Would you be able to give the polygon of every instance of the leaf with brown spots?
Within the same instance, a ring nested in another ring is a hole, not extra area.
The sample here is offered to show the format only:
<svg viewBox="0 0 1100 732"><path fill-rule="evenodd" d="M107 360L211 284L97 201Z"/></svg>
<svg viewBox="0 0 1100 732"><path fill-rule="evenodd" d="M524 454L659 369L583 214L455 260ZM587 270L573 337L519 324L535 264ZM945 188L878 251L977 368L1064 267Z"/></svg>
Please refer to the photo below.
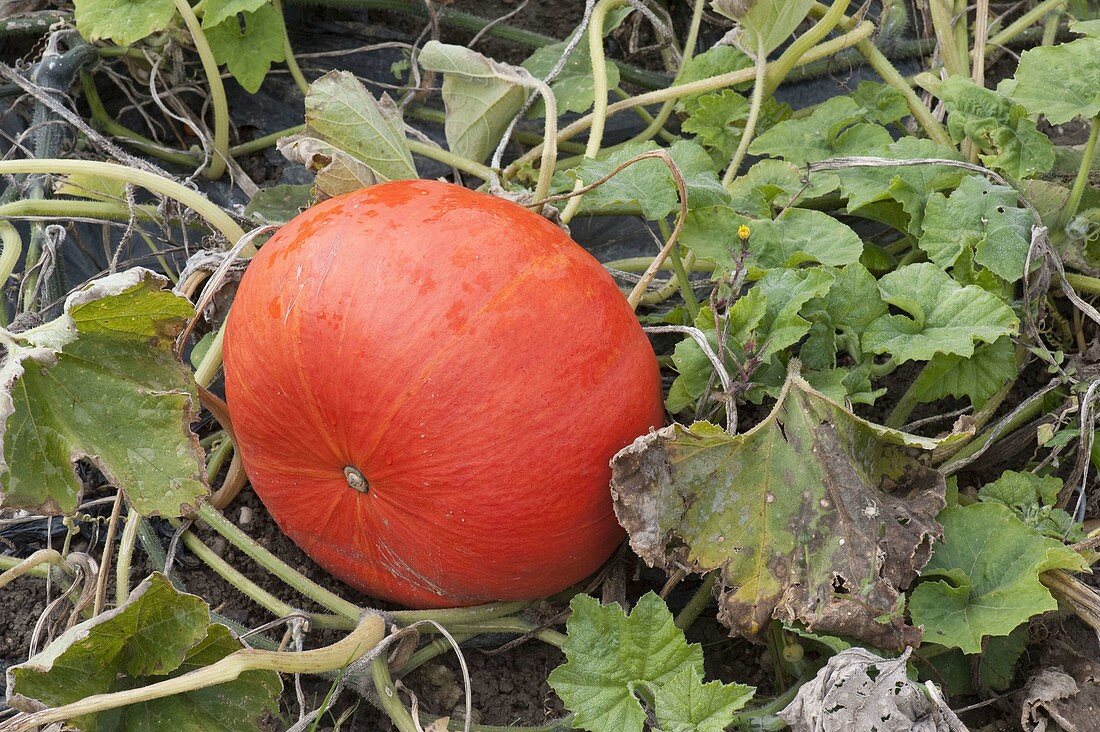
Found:
<svg viewBox="0 0 1100 732"><path fill-rule="evenodd" d="M862 420L813 389L799 374L794 361L773 413L745 434L730 435L713 424L674 425L642 437L614 457L612 488L617 516L630 535L631 546L651 567L683 567L698 573L720 570L719 619L735 632L751 638L763 632L771 618L800 622L819 632L854 637L884 649L919 643L919 631L904 622L901 592L929 559L932 542L942 534L934 516L945 506L945 479L927 464L931 449L962 436L957 434L939 441L903 433Z"/></svg>

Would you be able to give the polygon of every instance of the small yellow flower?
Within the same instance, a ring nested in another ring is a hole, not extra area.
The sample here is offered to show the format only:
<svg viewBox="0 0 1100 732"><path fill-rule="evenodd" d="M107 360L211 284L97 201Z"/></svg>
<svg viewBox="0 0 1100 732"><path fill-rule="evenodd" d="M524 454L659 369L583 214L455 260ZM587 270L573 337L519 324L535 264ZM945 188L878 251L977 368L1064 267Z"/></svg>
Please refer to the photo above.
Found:
<svg viewBox="0 0 1100 732"><path fill-rule="evenodd" d="M751 233L750 227L743 224L738 227L737 233L740 240L744 241L748 239Z"/></svg>

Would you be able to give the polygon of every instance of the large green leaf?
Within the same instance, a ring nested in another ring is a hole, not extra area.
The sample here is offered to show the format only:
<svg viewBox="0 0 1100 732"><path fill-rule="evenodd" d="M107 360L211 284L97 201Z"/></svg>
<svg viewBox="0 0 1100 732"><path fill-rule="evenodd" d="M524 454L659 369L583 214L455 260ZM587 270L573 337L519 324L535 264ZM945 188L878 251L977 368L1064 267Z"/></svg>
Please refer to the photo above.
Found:
<svg viewBox="0 0 1100 732"><path fill-rule="evenodd" d="M678 191L668 165L664 161L654 158L636 162L621 170L601 185L585 194L580 210L587 213L617 209L626 206L638 206L646 218L658 220L678 211L680 207ZM709 206L728 201L728 195L719 180L710 159L700 146L690 141L681 140L666 149L684 179L689 204L692 208ZM612 152L593 159L586 159L576 168L566 171L567 175L585 184L591 184L610 174L622 164L640 154L661 149L654 142L628 144Z"/></svg>
<svg viewBox="0 0 1100 732"><path fill-rule="evenodd" d="M241 86L250 93L258 91L273 62L284 61L284 30L281 15L269 4L263 4L253 12L242 12L243 24L233 14L220 24L204 29L204 34L217 62L225 65Z"/></svg>
<svg viewBox="0 0 1100 732"><path fill-rule="evenodd" d="M718 12L738 22L740 34L737 40L739 46L748 53L754 56L761 50L765 56L783 44L805 18L813 4L812 0L713 0L712 7Z"/></svg>
<svg viewBox="0 0 1100 732"><path fill-rule="evenodd" d="M356 77L349 72L333 71L313 82L305 102L306 135L329 143L346 152L370 168L380 181L418 178L417 172L405 140L403 121L395 104L385 95L376 100Z"/></svg>
<svg viewBox="0 0 1100 732"><path fill-rule="evenodd" d="M935 355L920 373L913 385L914 394L923 402L933 402L950 395L959 398L968 398L976 409L980 409L990 397L1018 375L1014 350L1010 338L1003 337L991 343L985 343L976 347L972 357L940 354Z"/></svg>
<svg viewBox="0 0 1100 732"><path fill-rule="evenodd" d="M893 167L856 167L838 171L841 191L848 199L847 208L848 212L857 212L876 202L892 200L900 204L909 218L905 229L916 236L920 234L928 198L932 192L956 187L966 174L961 169L940 165L914 165ZM901 160L919 158L962 159L956 150L939 145L933 141L906 136L871 152L874 156Z"/></svg>
<svg viewBox="0 0 1100 732"><path fill-rule="evenodd" d="M718 571L723 586L719 600L719 617L730 629L747 636L757 637L773 618L800 622L817 631L855 637L884 648L914 643L920 635L903 621L900 589L906 587L926 561L940 530L933 517L945 505L943 476L926 465L928 452L939 443L866 422L814 390L798 373L794 361L772 413L747 433L732 435L704 421L687 427L676 424L637 439L613 459L612 490L616 514L628 533L632 548L652 567L683 567L695 572Z"/></svg>
<svg viewBox="0 0 1100 732"><path fill-rule="evenodd" d="M951 268L966 249L973 249L974 261L1006 281L1013 282L1022 278L1030 244L1031 215L1027 210L1017 206L1018 192L1012 188L993 184L981 176L968 176L949 197L937 192L929 195L923 226L924 232L918 243L934 262L944 269Z"/></svg>
<svg viewBox="0 0 1100 732"><path fill-rule="evenodd" d="M111 40L120 45L132 44L155 32L166 29L176 15L174 0L75 0L75 19L77 27L83 37L88 41Z"/></svg>
<svg viewBox="0 0 1100 732"><path fill-rule="evenodd" d="M93 695L143 686L208 666L244 646L223 625L209 623L209 607L201 598L178 592L162 574L156 572L136 587L124 604L74 626L29 660L7 669L8 703L15 708L30 712L45 706L61 706ZM276 672L248 671L232 681L199 690L127 706L69 721L83 731L114 730L145 732L170 729L182 732L260 732L263 717L276 711L282 684Z"/></svg>
<svg viewBox="0 0 1100 732"><path fill-rule="evenodd" d="M652 591L641 597L628 617L617 604L602 606L594 598L580 593L570 602L571 614L567 624L568 637L562 647L568 662L552 671L548 682L575 716L572 726L594 732L642 732L647 716L638 698L639 691L656 701L656 712L665 730L713 730L719 732L733 722L733 713L753 697L753 687L715 683L703 684L703 654L699 644L688 644L663 601Z"/></svg>
<svg viewBox="0 0 1100 732"><path fill-rule="evenodd" d="M910 606L913 623L924 626L926 640L972 653L981 652L983 636L1005 636L1030 617L1057 608L1057 602L1039 580L1040 573L1054 569L1085 570L1088 564L1081 556L1060 542L1042 536L1019 520L1008 507L998 503L979 503L945 509L938 518L943 525L944 541L936 546L932 557L922 574L927 577L941 577L945 579L923 582L911 593Z"/></svg>
<svg viewBox="0 0 1100 732"><path fill-rule="evenodd" d="M1042 46L1022 52L1014 81L1010 86L1010 96L1032 113L1042 113L1051 124L1061 124L1077 117L1091 118L1100 113L1100 39L1092 36L1052 46Z"/></svg>
<svg viewBox="0 0 1100 732"><path fill-rule="evenodd" d="M752 60L740 50L730 45L715 45L706 51L692 57L683 67L678 79L678 84L685 84L711 77L745 69L752 66ZM682 97L677 101L675 109L679 112L690 112L694 109L696 101L706 94L698 94ZM751 81L732 87L736 91L746 90L751 85Z"/></svg>
<svg viewBox="0 0 1100 732"><path fill-rule="evenodd" d="M866 122L867 112L849 97L833 97L822 103L807 117L783 121L755 138L748 148L751 154L778 157L798 166L835 157L866 154L889 145L892 139L888 131L880 125ZM806 195L812 196L827 193L838 185L839 179L835 173L815 173Z"/></svg>
<svg viewBox="0 0 1100 732"><path fill-rule="evenodd" d="M869 325L861 340L865 353L889 353L900 363L911 360L928 360L937 354L955 354L966 357L973 355L976 342L991 343L1001 337L1016 334L1019 320L1009 307L996 296L975 285L961 286L934 263L919 263L900 268L879 279L879 288L884 301L904 311L909 315L883 315Z"/></svg>
<svg viewBox="0 0 1100 732"><path fill-rule="evenodd" d="M420 65L427 70L443 73L442 95L446 110L445 135L451 151L458 155L483 163L498 145L507 127L523 107L527 92L523 84L532 77L525 69L496 62L465 47L440 43L434 40L428 42L417 57Z"/></svg>
<svg viewBox="0 0 1100 732"><path fill-rule="evenodd" d="M174 340L193 311L186 299L162 290L168 280L148 270L137 268L98 280L69 296L60 318L16 335L0 370L0 435L3 439L3 506L54 514L74 511L82 489L74 464L82 458L93 462L114 485L125 492L134 511L175 517L193 508L206 493L203 453L189 425L196 415L197 397L191 372L174 357Z"/></svg>
<svg viewBox="0 0 1100 732"><path fill-rule="evenodd" d="M594 85L593 72L587 44L582 42L570 55L560 73L550 84L556 100L559 115L570 112L582 113L591 108L594 102ZM557 63L568 44L564 42L541 47L521 64L535 77L541 79L545 78ZM619 68L613 61L606 60L606 69L608 88L615 88L619 83ZM540 99L532 107L532 116L545 117L545 103Z"/></svg>
<svg viewBox="0 0 1100 732"><path fill-rule="evenodd" d="M938 94L948 109L948 130L957 144L968 138L983 152L980 159L988 166L1000 169L1015 178L1030 177L1048 172L1054 164L1054 146L1050 138L1038 131L1035 122L1028 118L1025 108L996 92L977 85L967 77L956 75L948 78L940 85Z"/></svg>

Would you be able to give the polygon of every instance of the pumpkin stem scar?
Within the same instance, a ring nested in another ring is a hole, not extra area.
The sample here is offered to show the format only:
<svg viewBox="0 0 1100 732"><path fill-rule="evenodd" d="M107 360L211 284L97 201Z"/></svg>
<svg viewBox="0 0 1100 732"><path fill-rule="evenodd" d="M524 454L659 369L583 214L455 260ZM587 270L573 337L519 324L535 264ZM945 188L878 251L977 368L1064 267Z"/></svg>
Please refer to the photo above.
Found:
<svg viewBox="0 0 1100 732"><path fill-rule="evenodd" d="M343 471L349 487L360 492L365 493L369 492L369 483L358 469L350 465L345 467Z"/></svg>

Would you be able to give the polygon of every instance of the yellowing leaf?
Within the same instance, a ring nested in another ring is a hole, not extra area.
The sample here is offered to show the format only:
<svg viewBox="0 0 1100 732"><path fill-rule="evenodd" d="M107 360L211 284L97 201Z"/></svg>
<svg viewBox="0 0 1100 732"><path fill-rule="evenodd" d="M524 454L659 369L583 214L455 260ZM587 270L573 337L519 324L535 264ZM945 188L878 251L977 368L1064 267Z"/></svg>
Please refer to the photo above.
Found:
<svg viewBox="0 0 1100 732"><path fill-rule="evenodd" d="M939 443L866 422L818 393L798 374L795 362L771 415L745 434L730 435L712 424L674 425L640 438L613 459L612 493L617 517L627 530L632 548L652 567L685 567L694 572L718 571L723 588L718 599L720 620L740 635L758 636L772 618L801 622L816 631L855 637L886 649L914 643L920 634L903 621L901 592L927 560L940 529L933 518L944 505L944 478L920 459Z"/></svg>

